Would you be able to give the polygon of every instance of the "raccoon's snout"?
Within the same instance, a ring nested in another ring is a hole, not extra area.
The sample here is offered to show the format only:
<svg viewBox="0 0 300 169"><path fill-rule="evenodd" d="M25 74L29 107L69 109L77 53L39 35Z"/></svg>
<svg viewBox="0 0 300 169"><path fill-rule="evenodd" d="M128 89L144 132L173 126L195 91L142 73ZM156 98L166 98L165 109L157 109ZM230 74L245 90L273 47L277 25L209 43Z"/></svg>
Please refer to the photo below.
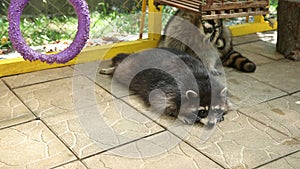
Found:
<svg viewBox="0 0 300 169"><path fill-rule="evenodd" d="M225 111L226 110L226 106L224 105L215 105L217 106L212 106L212 110L220 110Z"/></svg>
<svg viewBox="0 0 300 169"><path fill-rule="evenodd" d="M210 128L217 124L218 123L224 120L224 117L225 111L220 109L214 109L210 110L210 111L208 115L208 118L207 127Z"/></svg>

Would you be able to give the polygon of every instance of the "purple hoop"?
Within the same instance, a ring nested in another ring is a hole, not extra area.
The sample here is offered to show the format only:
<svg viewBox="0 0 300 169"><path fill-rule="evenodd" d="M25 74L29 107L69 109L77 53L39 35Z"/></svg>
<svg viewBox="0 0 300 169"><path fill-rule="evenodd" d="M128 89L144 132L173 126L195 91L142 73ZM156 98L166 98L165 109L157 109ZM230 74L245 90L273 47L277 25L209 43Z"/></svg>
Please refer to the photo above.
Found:
<svg viewBox="0 0 300 169"><path fill-rule="evenodd" d="M16 50L22 55L25 60L33 61L38 60L51 64L55 62L58 63L65 63L73 59L81 51L89 37L90 23L90 19L88 6L85 0L69 0L73 7L76 11L78 18L78 30L74 39L70 46L63 51L56 54L47 55L39 53L35 51L29 47L24 39L20 30L20 19L23 10L29 1L30 0L11 0L10 5L8 10L9 30L9 37L15 50Z"/></svg>

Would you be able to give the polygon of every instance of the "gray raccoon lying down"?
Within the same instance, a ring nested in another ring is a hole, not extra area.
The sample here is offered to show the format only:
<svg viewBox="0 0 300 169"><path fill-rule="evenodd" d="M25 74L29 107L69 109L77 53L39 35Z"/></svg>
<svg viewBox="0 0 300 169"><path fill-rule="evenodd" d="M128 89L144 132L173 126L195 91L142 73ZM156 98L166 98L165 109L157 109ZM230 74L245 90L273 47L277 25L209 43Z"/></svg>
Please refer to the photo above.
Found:
<svg viewBox="0 0 300 169"><path fill-rule="evenodd" d="M113 79L126 86L131 90L138 94L145 103L150 106L156 111L167 113L169 115L177 117L183 122L188 124L192 124L208 115L208 124L213 125L220 121L222 121L226 102L227 89L214 78L214 76L210 75L201 61L197 58L185 53L173 49L161 48L156 48L129 55L130 54L119 54L112 59L112 68L104 69L99 73L108 74L113 74ZM199 109L201 108L206 108L206 111ZM207 113L210 109L212 113Z"/></svg>

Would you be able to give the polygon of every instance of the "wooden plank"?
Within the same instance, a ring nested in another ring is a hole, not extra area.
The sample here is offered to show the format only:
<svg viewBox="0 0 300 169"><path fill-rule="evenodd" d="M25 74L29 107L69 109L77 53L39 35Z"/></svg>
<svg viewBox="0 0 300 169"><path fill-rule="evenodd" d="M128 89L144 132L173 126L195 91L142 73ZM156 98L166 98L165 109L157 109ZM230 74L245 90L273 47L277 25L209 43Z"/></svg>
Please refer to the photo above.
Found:
<svg viewBox="0 0 300 169"><path fill-rule="evenodd" d="M217 0L204 3L200 0L197 1L193 0L157 0L161 3L179 8L179 9L183 9L188 10L192 12L198 13L201 12L203 20L218 19L228 18L243 17L249 16L264 15L268 13L268 9L267 7L269 3L268 0L260 1L249 1L227 0ZM199 7L201 7L201 11L199 11Z"/></svg>
<svg viewBox="0 0 300 169"><path fill-rule="evenodd" d="M237 9L254 8L259 8L259 7L263 8L267 6L268 6L268 1L247 1L245 2L230 2L218 3L208 6L210 5L202 5L202 11L219 10L224 10Z"/></svg>
<svg viewBox="0 0 300 169"><path fill-rule="evenodd" d="M219 14L211 15L207 15L203 14L202 17L203 20L221 19L227 18L242 17L248 16L263 15L268 13L269 12L260 11L258 12L251 12L235 13L227 13Z"/></svg>

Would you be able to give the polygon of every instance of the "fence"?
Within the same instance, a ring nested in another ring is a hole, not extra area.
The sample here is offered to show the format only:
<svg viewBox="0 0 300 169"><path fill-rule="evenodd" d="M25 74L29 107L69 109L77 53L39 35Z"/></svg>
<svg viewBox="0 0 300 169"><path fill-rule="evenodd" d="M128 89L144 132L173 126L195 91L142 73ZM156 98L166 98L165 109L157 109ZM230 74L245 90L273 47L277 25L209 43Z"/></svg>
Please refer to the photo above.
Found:
<svg viewBox="0 0 300 169"><path fill-rule="evenodd" d="M21 20L21 29L24 39L26 39L27 43L32 46L40 46L46 44L52 43L59 40L71 40L74 38L77 31L77 20L75 11L68 1L69 0L30 0L23 12ZM119 41L122 37L130 35L138 35L139 31L139 24L141 13L142 0L87 0L91 14L91 21L90 38L95 40L95 43L90 45L99 45ZM10 0L1 0L0 5L0 39L4 37L8 37L8 24L6 15ZM165 8L164 12L171 14L174 10L169 8ZM163 24L165 24L170 14L163 18ZM147 31L147 17L146 19L144 29L145 34ZM277 4L277 0L270 0L271 4ZM237 24L234 21L233 24ZM0 51L1 49L1 43L0 45Z"/></svg>
<svg viewBox="0 0 300 169"><path fill-rule="evenodd" d="M74 38L77 31L77 19L75 11L68 0L30 0L28 4L23 11L21 21L21 30L24 38L30 46L37 46L54 42L58 40L71 40ZM91 26L90 37L95 39L103 37L123 36L129 34L138 34L139 28L139 19L141 11L142 0L86 0L89 6L91 17ZM8 29L7 12L9 4L9 0L1 0L0 5L0 39L3 37L8 37L7 27ZM102 38L101 42L98 43L105 43ZM110 40L114 41L114 37Z"/></svg>

